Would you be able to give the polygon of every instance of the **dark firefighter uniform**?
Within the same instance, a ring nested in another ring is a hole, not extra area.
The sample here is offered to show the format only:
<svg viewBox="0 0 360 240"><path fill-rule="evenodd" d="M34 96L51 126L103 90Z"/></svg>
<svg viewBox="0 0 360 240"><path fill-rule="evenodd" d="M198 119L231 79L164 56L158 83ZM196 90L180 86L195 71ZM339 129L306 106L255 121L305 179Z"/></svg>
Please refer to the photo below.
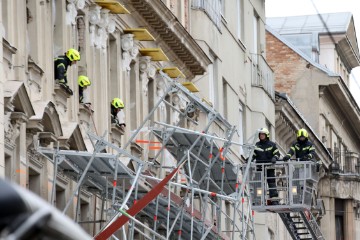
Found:
<svg viewBox="0 0 360 240"><path fill-rule="evenodd" d="M67 85L67 70L70 65L71 65L71 61L70 60L67 56L63 55L64 56L59 56L56 58L55 59L54 63L55 75L55 79L59 81L59 83L61 83Z"/></svg>
<svg viewBox="0 0 360 240"><path fill-rule="evenodd" d="M291 158L295 153L295 156L296 158L302 160L300 161L305 161L310 160L314 158L315 150L315 149L311 141L308 140L304 141L297 141L291 145L289 152L286 154Z"/></svg>
<svg viewBox="0 0 360 240"><path fill-rule="evenodd" d="M280 154L278 149L275 143L266 138L265 140L258 141L255 145L254 154L253 158L256 159L256 163L275 163L279 158ZM267 182L269 186L269 192L270 198L279 196L278 195L278 193L276 189L276 182L274 178L275 176L275 169L268 169L266 170L267 176Z"/></svg>

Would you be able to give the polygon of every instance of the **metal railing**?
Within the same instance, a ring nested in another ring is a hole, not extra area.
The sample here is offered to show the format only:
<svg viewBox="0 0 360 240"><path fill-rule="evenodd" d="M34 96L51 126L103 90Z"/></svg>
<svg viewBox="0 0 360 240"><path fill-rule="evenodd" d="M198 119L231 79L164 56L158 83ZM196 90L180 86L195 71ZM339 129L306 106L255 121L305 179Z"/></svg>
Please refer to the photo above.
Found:
<svg viewBox="0 0 360 240"><path fill-rule="evenodd" d="M318 175L316 163L309 161L290 161L288 162L277 162L276 164L266 163L251 163L251 166L248 178L252 202L252 209L258 211L266 211L273 208L284 208L296 211L308 210L311 209L312 198L318 182ZM277 197L270 198L269 193L271 191L277 191ZM276 185L272 187L269 186L268 181L275 180ZM275 171L275 176L271 177L270 171ZM273 205L274 201L276 201L276 205Z"/></svg>
<svg viewBox="0 0 360 240"><path fill-rule="evenodd" d="M340 151L336 151L334 154L335 160L334 166L336 166L335 169L338 173L347 175L356 176L360 176L360 163L359 154L355 152L346 152L341 153Z"/></svg>
<svg viewBox="0 0 360 240"><path fill-rule="evenodd" d="M264 89L269 96L273 99L275 99L274 82L274 74L270 67L267 63L263 56L258 54L251 54L252 66L252 86L260 87Z"/></svg>

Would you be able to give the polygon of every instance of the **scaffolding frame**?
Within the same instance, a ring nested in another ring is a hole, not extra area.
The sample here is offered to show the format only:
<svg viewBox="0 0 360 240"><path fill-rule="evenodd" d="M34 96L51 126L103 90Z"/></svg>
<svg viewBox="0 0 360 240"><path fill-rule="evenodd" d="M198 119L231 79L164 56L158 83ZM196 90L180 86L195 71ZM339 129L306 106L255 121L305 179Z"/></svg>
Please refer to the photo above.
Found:
<svg viewBox="0 0 360 240"><path fill-rule="evenodd" d="M244 168L238 158L233 157L234 153L230 148L234 146L242 147L252 159L256 138L252 138L249 143L243 144L232 140L237 129L217 112L188 90L176 80L170 78L160 70L159 75L167 88L144 120L128 140L124 147L119 147L105 140L106 132L100 137L92 133L88 133L89 137L95 147L92 153L69 150L51 149L37 146L37 150L54 164L54 179L52 193L52 204L55 200L56 175L60 170L66 175L73 179L77 184L63 210L64 214L70 207L74 197L78 194L75 219L79 221L79 206L81 188L94 189L95 194L99 194L103 200L101 212L110 212L105 203L111 202L112 215L102 227L102 231L116 219L124 214L130 219L127 226L118 231L113 238L134 239L135 234L140 234L147 239L180 239L184 238L195 239L255 239L254 230L254 213L251 208L251 200L246 181L250 163ZM134 217L128 216L125 210L164 178L164 174L167 169L175 169L182 164L181 175L186 179L185 183L174 180L168 183L161 193L138 214ZM149 129L148 139L142 140L142 144L149 144L158 140L161 146L156 149L153 158L141 159L128 152L128 148L136 139L144 129ZM168 107L168 114L173 111L179 113L179 120L174 124L153 120L162 103ZM191 118L189 114L197 110L207 117L207 122L201 130L190 130L179 126L188 123L199 125L196 119ZM180 110L164 98L176 93L186 102L186 109ZM126 165L121 161L120 156L130 157L130 162ZM116 154L101 152L106 148L114 150ZM172 165L168 166L167 158L172 158Z"/></svg>

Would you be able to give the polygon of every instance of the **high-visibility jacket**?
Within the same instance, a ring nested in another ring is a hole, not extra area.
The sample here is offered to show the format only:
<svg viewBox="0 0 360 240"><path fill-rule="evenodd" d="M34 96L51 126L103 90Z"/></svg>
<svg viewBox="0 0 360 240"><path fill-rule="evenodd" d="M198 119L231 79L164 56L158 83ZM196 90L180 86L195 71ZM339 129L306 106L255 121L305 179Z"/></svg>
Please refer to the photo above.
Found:
<svg viewBox="0 0 360 240"><path fill-rule="evenodd" d="M291 145L290 149L287 154L290 157L294 155L295 153L296 158L298 158L302 160L306 160L313 159L315 155L315 148L312 143L311 141L307 140L303 141L297 141Z"/></svg>
<svg viewBox="0 0 360 240"><path fill-rule="evenodd" d="M54 61L54 65L55 79L57 79L60 83L64 83L67 84L67 70L68 68L71 64L71 62L67 56L63 55L64 56L58 56Z"/></svg>
<svg viewBox="0 0 360 240"><path fill-rule="evenodd" d="M278 149L275 143L267 139L266 140L257 142L255 145L254 153L253 158L257 160L255 161L258 163L267 163L271 162L271 160L274 156L277 160L279 158L280 154Z"/></svg>

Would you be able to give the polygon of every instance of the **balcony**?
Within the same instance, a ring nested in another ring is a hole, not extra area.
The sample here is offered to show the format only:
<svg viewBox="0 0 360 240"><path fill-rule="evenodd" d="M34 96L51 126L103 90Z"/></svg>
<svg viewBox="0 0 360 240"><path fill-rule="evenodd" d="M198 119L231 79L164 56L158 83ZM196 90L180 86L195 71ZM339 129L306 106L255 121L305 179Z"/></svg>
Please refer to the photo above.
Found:
<svg viewBox="0 0 360 240"><path fill-rule="evenodd" d="M272 70L262 55L254 54L251 55L251 59L252 65L251 64L252 72L251 78L252 82L252 86L256 87L260 87L264 89L264 90L271 98L271 99L275 100L274 81L274 74Z"/></svg>
<svg viewBox="0 0 360 240"><path fill-rule="evenodd" d="M359 153L354 152L350 152L340 153L339 155L339 151L335 151L334 153L335 161L332 165L332 169L331 167L332 173L333 173L345 176L354 177L360 177L360 162Z"/></svg>

